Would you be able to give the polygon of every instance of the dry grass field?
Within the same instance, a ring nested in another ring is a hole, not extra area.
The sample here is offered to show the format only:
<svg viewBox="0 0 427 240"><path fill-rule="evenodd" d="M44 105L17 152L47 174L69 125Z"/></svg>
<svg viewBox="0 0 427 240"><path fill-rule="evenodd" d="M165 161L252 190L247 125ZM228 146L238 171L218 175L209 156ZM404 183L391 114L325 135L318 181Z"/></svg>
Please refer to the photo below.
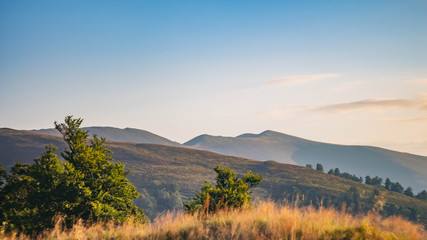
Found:
<svg viewBox="0 0 427 240"><path fill-rule="evenodd" d="M353 216L347 213L328 208L315 209L311 207L302 208L291 206L285 206L279 207L272 202L263 202L254 207L246 207L240 210L226 211L217 214L204 216L191 215L181 212L172 212L161 215L151 224L135 224L131 221L119 226L112 224L98 224L87 226L78 222L72 229L63 230L59 220L55 229L48 231L39 237L19 236L15 233L9 234L0 233L0 239L10 240L15 239L129 239L414 239L418 240L427 238L424 228L399 217L383 218L373 212L363 216Z"/></svg>

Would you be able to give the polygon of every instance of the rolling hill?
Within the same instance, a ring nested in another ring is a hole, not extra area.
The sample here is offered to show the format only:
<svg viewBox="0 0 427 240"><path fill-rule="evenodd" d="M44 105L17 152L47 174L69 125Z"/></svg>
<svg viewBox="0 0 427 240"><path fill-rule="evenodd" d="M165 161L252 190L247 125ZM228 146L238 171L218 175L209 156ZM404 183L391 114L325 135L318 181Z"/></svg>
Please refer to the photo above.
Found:
<svg viewBox="0 0 427 240"><path fill-rule="evenodd" d="M259 134L244 134L237 137L227 137L204 135L199 136L183 144L192 148L212 151L217 153L236 156L265 161L272 160L282 163L296 164L302 166L310 163L314 166L318 163L322 164L326 171L332 168L339 168L342 172L344 171L364 177L367 175L374 176L378 176L384 179L388 177L393 181L399 182L406 187L411 186L414 190L419 191L427 189L427 157L394 151L376 147L366 146L352 146L322 143L308 140L272 131L266 131Z"/></svg>
<svg viewBox="0 0 427 240"><path fill-rule="evenodd" d="M138 129L130 128L125 128L123 129L111 127L99 127L93 126L95 127L84 127L85 130L89 131L90 136L93 134L106 138L111 141L126 142L141 143L145 143L158 144L172 146L178 146L182 145L178 143L157 135L150 132ZM29 132L51 135L60 136L60 133L54 128L47 129L31 130Z"/></svg>
<svg viewBox="0 0 427 240"><path fill-rule="evenodd" d="M300 193L305 195L303 201L317 203L321 201L327 206L339 206L344 201L351 200L349 193L351 187L357 189L362 201L366 202L365 208L369 209L369 203L372 199L375 187L363 184L303 167L271 161L257 161L239 157L227 156L211 152L179 147L149 144L114 142L108 141L106 146L113 150L113 158L120 162L124 163L127 169L132 169L129 179L136 185L143 196L137 200L137 204L145 209L155 209L150 216L154 216L161 210L170 210L171 200L179 200L188 201L200 188L206 180L213 183L215 174L212 168L219 164L223 164L229 167L233 167L237 173L244 173L250 170L263 175L264 179L259 187L254 190L255 200L270 199L281 201L288 199ZM62 151L66 146L60 137L53 136L9 129L0 129L0 164L9 169L16 162L30 163L44 151L44 146L51 143ZM418 220L427 226L427 202L408 197L402 194L380 189L383 195L386 206L393 207L404 213L414 211Z"/></svg>

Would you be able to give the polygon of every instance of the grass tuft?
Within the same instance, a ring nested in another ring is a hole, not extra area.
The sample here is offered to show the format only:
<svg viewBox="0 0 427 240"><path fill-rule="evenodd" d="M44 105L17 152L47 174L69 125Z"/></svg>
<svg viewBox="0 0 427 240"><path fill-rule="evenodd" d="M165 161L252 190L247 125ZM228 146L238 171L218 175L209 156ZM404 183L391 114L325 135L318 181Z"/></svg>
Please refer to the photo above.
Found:
<svg viewBox="0 0 427 240"><path fill-rule="evenodd" d="M210 215L191 215L181 212L170 212L160 216L149 224L142 224L129 221L119 226L114 225L114 223L102 224L84 225L81 221L76 223L72 229L67 230L63 229L62 219L58 220L55 228L40 235L36 239L160 239L287 239L291 240L318 239L330 240L337 239L425 239L426 235L423 227L398 217L383 218L375 213L371 213L363 216L355 216L329 208L298 207L289 205L280 207L272 202L262 202L256 207L246 207L242 209L225 211ZM7 234L0 230L0 239L23 239L34 239L30 236L20 235L15 232Z"/></svg>

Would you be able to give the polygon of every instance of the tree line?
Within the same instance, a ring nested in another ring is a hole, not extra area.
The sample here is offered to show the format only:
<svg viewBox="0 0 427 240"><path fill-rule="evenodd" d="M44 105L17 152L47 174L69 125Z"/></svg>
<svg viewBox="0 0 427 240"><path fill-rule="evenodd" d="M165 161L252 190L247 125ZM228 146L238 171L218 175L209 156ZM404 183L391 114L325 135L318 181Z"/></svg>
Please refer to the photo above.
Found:
<svg viewBox="0 0 427 240"><path fill-rule="evenodd" d="M352 180L358 182L363 183L370 185L376 186L383 187L388 190L391 191L403 194L407 196L419 199L427 202L427 191L423 190L416 195L415 196L412 189L409 185L406 189L398 182L393 182L387 177L383 185L383 178L376 176L371 178L369 175L365 176L365 182L362 177L358 177L354 174L352 174L345 172L341 173L338 167L334 169L330 169L327 174L333 175ZM317 163L316 168L317 172L318 171L324 172L323 164ZM313 169L313 166L310 164L306 164L306 167Z"/></svg>

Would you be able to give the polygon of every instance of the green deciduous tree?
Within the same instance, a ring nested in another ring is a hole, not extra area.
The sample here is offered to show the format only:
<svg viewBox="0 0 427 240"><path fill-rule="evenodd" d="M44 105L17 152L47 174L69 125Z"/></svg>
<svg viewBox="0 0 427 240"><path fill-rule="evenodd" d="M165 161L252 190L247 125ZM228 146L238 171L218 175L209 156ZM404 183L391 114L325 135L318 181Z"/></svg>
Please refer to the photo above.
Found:
<svg viewBox="0 0 427 240"><path fill-rule="evenodd" d="M110 149L104 147L105 138L98 138L95 134L87 145L88 132L79 128L83 119L73 119L70 116L65 118L65 123L59 124L55 122L55 127L62 135L69 148L61 154L64 159L72 165L81 176L81 180L85 185L84 189L80 191L84 197L76 212L85 219L89 219L92 221L107 221L111 219L122 221L132 216L143 219L143 211L138 209L131 200L138 197L136 187L131 184L126 177L129 173L124 170L124 164L113 162Z"/></svg>
<svg viewBox="0 0 427 240"><path fill-rule="evenodd" d="M365 184L370 184L371 182L371 178L368 174L365 178Z"/></svg>
<svg viewBox="0 0 427 240"><path fill-rule="evenodd" d="M323 165L319 163L317 163L316 168L317 171L319 171L323 172L324 170Z"/></svg>
<svg viewBox="0 0 427 240"><path fill-rule="evenodd" d="M366 176L365 181L366 184L376 186L381 186L381 185L383 181L383 179L377 176L376 176L373 178L369 177L371 176Z"/></svg>
<svg viewBox="0 0 427 240"><path fill-rule="evenodd" d="M413 191L411 187L407 187L404 191L403 193L408 196L410 197L414 197Z"/></svg>
<svg viewBox="0 0 427 240"><path fill-rule="evenodd" d="M355 187L352 186L347 192L344 196L347 206L355 213L356 213L361 210L361 198L359 190Z"/></svg>
<svg viewBox="0 0 427 240"><path fill-rule="evenodd" d="M387 190L390 190L391 188L392 183L390 179L388 178L386 178L384 186Z"/></svg>
<svg viewBox="0 0 427 240"><path fill-rule="evenodd" d="M335 168L334 173L335 176L340 176L341 174L339 168Z"/></svg>
<svg viewBox="0 0 427 240"><path fill-rule="evenodd" d="M61 212L64 213L73 207L70 204L74 201L68 196L78 185L72 175L73 169L71 168L66 169L66 165L58 161L57 155L53 154L56 148L49 146L40 158L35 159L32 165L18 163L11 168L11 175L7 177L7 182L2 191L2 198L1 208L3 213L1 219L6 225L6 230L18 229L27 233L35 231L40 231L46 228L53 227L52 217Z"/></svg>
<svg viewBox="0 0 427 240"><path fill-rule="evenodd" d="M33 165L25 165L18 163L11 169L11 175L6 177L6 185L1 189L0 219L6 226L6 230L17 229L26 233L39 232L47 228L53 227L53 217L57 215L64 217L67 225L71 226L76 219L82 219L88 223L113 220L117 222L121 222L131 217L144 222L144 212L135 206L131 199L138 197L136 189L126 178L128 172L124 171L124 166L120 163L114 162L111 156L111 151L103 145L106 140L95 135L93 139L88 140L88 132L80 128L83 119L74 119L69 115L62 124L55 123L56 128L60 131L69 147L61 154L65 161L59 161L53 146L46 147L46 152L39 158L35 159Z"/></svg>
<svg viewBox="0 0 427 240"><path fill-rule="evenodd" d="M397 183L392 183L391 186L390 190L395 192L402 193L403 193L404 188L403 187L399 182L395 182Z"/></svg>
<svg viewBox="0 0 427 240"><path fill-rule="evenodd" d="M423 200L427 200L427 192L426 190L424 190L420 192L415 196L417 199Z"/></svg>
<svg viewBox="0 0 427 240"><path fill-rule="evenodd" d="M217 173L216 182L216 186L214 187L206 182L201 189L200 193L196 194L194 199L188 203L184 204L187 212L192 213L198 211L202 211L206 213L212 212L216 212L217 210L231 208L238 208L246 204L250 203L251 199L249 189L258 186L262 180L262 176L255 174L250 171L241 177L232 171L232 168L221 168L219 165L213 169Z"/></svg>

